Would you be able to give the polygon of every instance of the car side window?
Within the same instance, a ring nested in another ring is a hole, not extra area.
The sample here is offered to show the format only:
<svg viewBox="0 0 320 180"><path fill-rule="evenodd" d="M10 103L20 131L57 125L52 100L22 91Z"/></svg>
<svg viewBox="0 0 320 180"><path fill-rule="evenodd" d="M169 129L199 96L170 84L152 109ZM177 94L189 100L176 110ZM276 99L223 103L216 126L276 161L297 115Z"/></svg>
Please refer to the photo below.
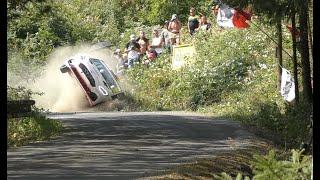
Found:
<svg viewBox="0 0 320 180"><path fill-rule="evenodd" d="M82 70L85 75L89 81L92 87L95 87L95 81L93 77L90 72L84 64L80 63L79 66Z"/></svg>

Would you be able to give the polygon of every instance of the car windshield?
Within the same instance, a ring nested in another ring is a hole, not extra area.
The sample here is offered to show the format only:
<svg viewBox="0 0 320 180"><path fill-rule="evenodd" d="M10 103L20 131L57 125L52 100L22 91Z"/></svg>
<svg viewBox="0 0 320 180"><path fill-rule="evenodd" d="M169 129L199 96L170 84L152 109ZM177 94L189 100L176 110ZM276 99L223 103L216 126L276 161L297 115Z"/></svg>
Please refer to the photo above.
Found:
<svg viewBox="0 0 320 180"><path fill-rule="evenodd" d="M112 86L116 86L116 83L110 71L103 65L99 59L96 59L90 58L90 62L97 67L97 68L102 75L105 80L110 87L112 88Z"/></svg>

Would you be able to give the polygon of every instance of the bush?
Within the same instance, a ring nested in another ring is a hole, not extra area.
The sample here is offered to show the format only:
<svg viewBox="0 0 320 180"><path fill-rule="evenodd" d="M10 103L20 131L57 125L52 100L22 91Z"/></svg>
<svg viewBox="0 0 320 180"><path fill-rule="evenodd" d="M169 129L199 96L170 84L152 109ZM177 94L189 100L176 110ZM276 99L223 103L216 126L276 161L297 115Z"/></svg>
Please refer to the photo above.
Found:
<svg viewBox="0 0 320 180"><path fill-rule="evenodd" d="M252 179L257 180L263 180L276 179L283 180L281 179L292 180L303 179L308 180L306 179L311 179L312 169L312 160L311 156L302 155L303 150L300 151L296 150L292 150L292 155L290 160L277 160L276 155L274 150L270 150L268 154L264 156L258 155L254 155L254 160L252 161L253 171L254 175ZM216 180L228 179L232 180L233 178L227 173L224 172L219 175L215 175ZM239 172L235 180L250 179L248 176L243 177Z"/></svg>
<svg viewBox="0 0 320 180"><path fill-rule="evenodd" d="M312 167L312 165L311 156L306 156L302 155L303 150L299 151L295 150L292 150L292 155L290 160L289 161L285 160L278 160L277 161L276 156L274 151L270 151L267 156L260 156L258 155L254 156L253 167L254 165L254 175L255 173L254 179L286 179L290 180L299 179L311 179Z"/></svg>
<svg viewBox="0 0 320 180"><path fill-rule="evenodd" d="M61 132L62 128L62 123L56 120L52 120L47 118L42 114L44 111L43 109L39 109L33 105L32 110L30 117L8 118L8 128L7 137L8 141L7 143L8 147L15 147L27 144L27 143L42 140L48 139L57 135ZM17 88L7 86L7 93L8 91L7 98L9 100L30 100L33 95L41 95L44 93L34 92L22 86L18 86Z"/></svg>
<svg viewBox="0 0 320 180"><path fill-rule="evenodd" d="M138 102L142 102L142 109L149 110L189 110L212 113L216 115L240 121L246 124L253 125L259 128L270 130L284 140L284 144L288 144L293 147L299 144L307 135L308 130L307 127L310 107L303 102L298 106L290 105L283 100L277 89L276 65L274 62L274 46L271 40L255 27L242 30L234 29L229 29L221 30L213 26L210 32L197 32L193 38L187 34L182 34L183 42L188 43L192 43L196 46L197 55L191 59L189 64L179 70L171 70L171 58L170 54L164 54L148 67L140 65L126 72L131 83L136 85L133 95ZM275 36L274 30L267 26L260 24L258 25L271 36ZM284 66L290 69L292 65L290 61L285 61L287 56L284 56ZM284 39L290 42L290 36L288 32L284 32ZM290 43L285 43L284 47L289 48Z"/></svg>
<svg viewBox="0 0 320 180"><path fill-rule="evenodd" d="M77 1L59 2L53 1L39 2L29 1L24 4L24 8L18 8L10 6L8 10L9 14L8 29L8 41L9 57L8 59L10 64L9 69L10 71L14 71L21 61L29 67L22 69L32 72L41 68L46 62L47 58L53 50L55 48L59 46L85 42L95 43L101 41L108 41L115 45L118 44L119 35L118 24L115 16L116 2L108 3L101 1L93 3L89 3L92 1ZM16 70L14 73L19 74Z"/></svg>
<svg viewBox="0 0 320 180"><path fill-rule="evenodd" d="M43 95L43 93L37 92L35 92L25 87L21 86L15 87L7 86L7 100L29 100L31 99L33 95Z"/></svg>
<svg viewBox="0 0 320 180"><path fill-rule="evenodd" d="M223 96L243 88L244 83L250 84L249 78L253 78L253 72L257 70L259 63L268 60L266 57L271 56L270 46L263 42L267 41L267 38L257 33L255 29L242 30L244 31L234 30L228 30L223 34L212 34L204 32L200 32L195 36L194 40L188 39L188 35L184 33L185 41L194 42L198 55L190 59L191 63L177 71L171 70L171 57L167 54L157 59L155 63L148 68L142 67L137 67L128 74L134 84L138 84L139 90L135 91L136 95L143 99L152 99L153 103L149 104L153 107L147 107L147 109L153 109L157 103L167 109L190 109L195 110L202 106L206 106L218 103L223 102ZM243 39L238 37L246 37L247 41L243 41ZM218 31L218 29L213 29L213 31Z"/></svg>
<svg viewBox="0 0 320 180"><path fill-rule="evenodd" d="M61 132L62 128L62 125L60 121L54 120L49 119L44 116L38 115L34 115L30 117L16 118L9 118L8 121L8 132L7 136L8 140L8 147L15 147L19 146L24 145L31 142L48 139L57 135Z"/></svg>

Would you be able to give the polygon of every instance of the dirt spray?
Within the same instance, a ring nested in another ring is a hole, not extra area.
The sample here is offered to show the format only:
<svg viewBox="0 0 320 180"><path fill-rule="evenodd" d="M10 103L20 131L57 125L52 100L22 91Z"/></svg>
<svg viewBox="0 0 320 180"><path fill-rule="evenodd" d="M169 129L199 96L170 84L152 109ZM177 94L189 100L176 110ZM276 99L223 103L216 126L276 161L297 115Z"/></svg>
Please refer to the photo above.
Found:
<svg viewBox="0 0 320 180"><path fill-rule="evenodd" d="M85 97L84 93L76 80L70 77L68 73L60 73L60 66L70 57L75 55L79 53L84 53L96 58L106 61L105 62L114 72L118 61L112 54L114 53L110 49L104 48L99 49L87 44L81 44L83 45L65 47L57 48L49 57L43 75L36 79L35 83L31 85L31 89L39 92L43 92L45 94L43 96L39 96L34 98L36 101L36 106L41 107L48 110L52 112L68 112L91 111L98 108L91 108L88 103ZM100 105L99 110L105 111L112 110L115 106L112 105L112 102L108 102Z"/></svg>

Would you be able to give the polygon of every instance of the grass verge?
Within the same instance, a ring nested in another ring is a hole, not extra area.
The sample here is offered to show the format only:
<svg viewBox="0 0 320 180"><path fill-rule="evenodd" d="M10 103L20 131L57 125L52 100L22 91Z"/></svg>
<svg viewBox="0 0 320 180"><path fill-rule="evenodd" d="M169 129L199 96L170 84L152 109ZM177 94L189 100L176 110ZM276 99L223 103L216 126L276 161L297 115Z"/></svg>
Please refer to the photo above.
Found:
<svg viewBox="0 0 320 180"><path fill-rule="evenodd" d="M211 158L207 158L197 159L192 160L188 163L181 164L174 167L161 172L158 172L153 175L141 179L170 179L174 180L179 179L215 179L214 176L223 172L226 172L234 177L239 173L251 177L253 176L253 167L251 166L251 162L253 158L253 155L259 154L260 155L265 155L270 150L275 148L271 143L260 139L255 139L250 142L251 146L245 149L237 149L219 153ZM279 155L284 156L280 149L276 149Z"/></svg>
<svg viewBox="0 0 320 180"><path fill-rule="evenodd" d="M31 142L39 141L48 139L55 136L59 135L62 129L62 124L60 121L49 119L44 116L40 115L34 115L30 117L10 118L8 119L7 146L9 148L18 147L27 144Z"/></svg>

